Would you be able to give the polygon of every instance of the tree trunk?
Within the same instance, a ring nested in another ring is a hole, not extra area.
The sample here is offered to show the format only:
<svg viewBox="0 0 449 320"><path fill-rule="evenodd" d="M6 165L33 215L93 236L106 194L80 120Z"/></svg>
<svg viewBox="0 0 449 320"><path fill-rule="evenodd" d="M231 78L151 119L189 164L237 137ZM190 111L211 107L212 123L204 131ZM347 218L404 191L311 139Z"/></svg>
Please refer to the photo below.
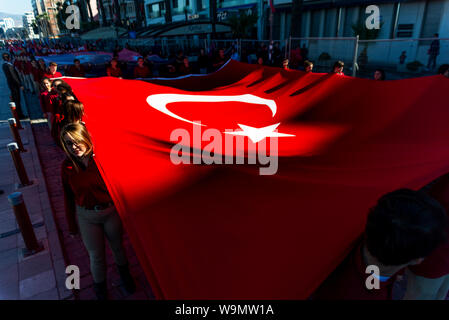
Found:
<svg viewBox="0 0 449 320"><path fill-rule="evenodd" d="M290 36L293 37L301 37L302 16L302 12L303 0L292 0L292 19L290 32Z"/></svg>
<svg viewBox="0 0 449 320"><path fill-rule="evenodd" d="M102 25L105 26L107 24L106 20L106 16L104 7L103 0L98 0L99 5L101 14Z"/></svg>
<svg viewBox="0 0 449 320"><path fill-rule="evenodd" d="M90 1L92 0L86 0L88 10L89 14L88 14L90 17L90 22L94 22L94 19L91 5Z"/></svg>
<svg viewBox="0 0 449 320"><path fill-rule="evenodd" d="M114 0L114 6L115 10L114 11L116 16L117 22L116 20L116 25L120 26L122 25L121 18L121 9L118 0Z"/></svg>
<svg viewBox="0 0 449 320"><path fill-rule="evenodd" d="M210 0L209 2L210 12L210 16L212 27L212 37L213 39L216 38L216 31L217 13L217 1L215 0Z"/></svg>
<svg viewBox="0 0 449 320"><path fill-rule="evenodd" d="M138 0L134 0L135 11L136 17L136 24L138 28L142 26L142 17L140 9L140 1Z"/></svg>
<svg viewBox="0 0 449 320"><path fill-rule="evenodd" d="M165 10L166 8L165 21L166 23L170 23L172 22L171 5L171 0L165 0Z"/></svg>

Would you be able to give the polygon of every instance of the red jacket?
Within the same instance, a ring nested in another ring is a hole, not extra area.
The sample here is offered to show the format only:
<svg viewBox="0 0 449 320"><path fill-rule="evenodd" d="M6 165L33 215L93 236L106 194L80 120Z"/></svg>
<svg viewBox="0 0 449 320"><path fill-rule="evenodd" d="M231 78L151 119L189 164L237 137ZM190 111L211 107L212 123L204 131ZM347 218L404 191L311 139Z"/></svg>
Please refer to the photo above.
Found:
<svg viewBox="0 0 449 320"><path fill-rule="evenodd" d="M42 112L47 113L45 112L50 112L54 114L56 110L55 109L55 104L56 104L58 100L58 96L57 92L53 89L49 92L46 90L40 93L40 103Z"/></svg>
<svg viewBox="0 0 449 320"><path fill-rule="evenodd" d="M120 68L118 67L114 69L115 68L109 67L107 69L107 74L108 76L117 77L122 77L122 72Z"/></svg>
<svg viewBox="0 0 449 320"><path fill-rule="evenodd" d="M53 74L48 73L48 72L44 74L44 77L46 77L50 79L62 77L62 74L59 72L57 71Z"/></svg>
<svg viewBox="0 0 449 320"><path fill-rule="evenodd" d="M70 231L74 232L77 230L75 221L76 205L90 209L91 208L96 205L112 202L112 200L107 189L94 160L93 156L91 156L87 168L81 168L77 171L70 159L67 159L63 161L61 172L64 196L65 209Z"/></svg>
<svg viewBox="0 0 449 320"><path fill-rule="evenodd" d="M151 73L148 67L147 66L139 67L141 66L136 66L134 69L134 78L145 78L149 77Z"/></svg>

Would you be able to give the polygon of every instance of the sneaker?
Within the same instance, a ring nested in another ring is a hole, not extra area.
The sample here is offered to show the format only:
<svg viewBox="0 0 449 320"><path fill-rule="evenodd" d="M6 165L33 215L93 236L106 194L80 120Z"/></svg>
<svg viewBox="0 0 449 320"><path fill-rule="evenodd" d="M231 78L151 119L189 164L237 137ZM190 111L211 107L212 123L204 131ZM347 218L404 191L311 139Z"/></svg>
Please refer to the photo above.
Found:
<svg viewBox="0 0 449 320"><path fill-rule="evenodd" d="M106 281L104 281L100 283L93 283L93 287L97 298L97 300L108 300L107 288L107 284Z"/></svg>
<svg viewBox="0 0 449 320"><path fill-rule="evenodd" d="M135 292L136 288L134 280L131 275L129 269L128 265L124 265L126 266L117 266L122 282L122 283L125 288L127 292L131 294Z"/></svg>

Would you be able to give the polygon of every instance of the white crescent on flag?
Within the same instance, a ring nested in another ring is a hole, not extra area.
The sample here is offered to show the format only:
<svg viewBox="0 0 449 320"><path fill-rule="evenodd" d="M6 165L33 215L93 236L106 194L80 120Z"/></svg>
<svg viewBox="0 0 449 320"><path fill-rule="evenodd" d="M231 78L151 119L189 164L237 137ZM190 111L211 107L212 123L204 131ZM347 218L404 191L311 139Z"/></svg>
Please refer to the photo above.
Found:
<svg viewBox="0 0 449 320"><path fill-rule="evenodd" d="M182 121L190 123L194 125L207 126L184 118L167 109L167 104L177 102L240 102L254 104L266 105L272 111L272 117L274 117L277 111L277 106L275 101L270 99L266 99L249 94L236 95L230 96L204 95L167 94L155 94L147 97L147 103L153 108L169 116ZM225 134L244 135L249 137L254 143L258 142L267 137L278 137L295 136L288 134L278 133L274 131L280 123L279 123L263 128L256 128L239 124L238 124L242 130L237 132L224 132Z"/></svg>

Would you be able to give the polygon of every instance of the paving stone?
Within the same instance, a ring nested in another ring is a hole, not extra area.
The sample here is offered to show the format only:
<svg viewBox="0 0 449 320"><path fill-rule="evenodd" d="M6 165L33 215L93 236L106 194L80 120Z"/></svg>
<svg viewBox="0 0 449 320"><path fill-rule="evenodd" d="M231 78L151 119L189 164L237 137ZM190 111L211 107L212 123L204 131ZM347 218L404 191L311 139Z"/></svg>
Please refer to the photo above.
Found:
<svg viewBox="0 0 449 320"><path fill-rule="evenodd" d="M92 287L90 288L84 289L79 292L79 296L78 294L80 300L96 300L95 292L94 291Z"/></svg>
<svg viewBox="0 0 449 320"><path fill-rule="evenodd" d="M14 219L7 219L9 220L4 220L0 225L0 234L2 233L6 233L15 230L17 226L16 224L16 220Z"/></svg>
<svg viewBox="0 0 449 320"><path fill-rule="evenodd" d="M17 235L15 234L12 235L8 235L10 236L4 238L0 238L0 252L5 250L9 250L17 247Z"/></svg>
<svg viewBox="0 0 449 320"><path fill-rule="evenodd" d="M20 297L22 299L26 299L34 296L38 294L43 293L52 289L56 287L56 283L54 274L52 269L44 272L37 274L29 278L19 281Z"/></svg>
<svg viewBox="0 0 449 320"><path fill-rule="evenodd" d="M12 265L17 264L18 260L17 249L15 248L13 249L5 250L0 252L0 272L1 272L6 268L10 267Z"/></svg>
<svg viewBox="0 0 449 320"><path fill-rule="evenodd" d="M0 300L18 300L19 298L19 286L17 282L10 285L8 285L0 286Z"/></svg>
<svg viewBox="0 0 449 320"><path fill-rule="evenodd" d="M58 290L55 288L48 291L38 294L27 299L28 300L59 300L59 297Z"/></svg>
<svg viewBox="0 0 449 320"><path fill-rule="evenodd" d="M52 259L51 261L50 255L47 250L47 252L43 254L39 253L35 255L29 257L19 263L19 276L21 280L28 278L48 270L53 270Z"/></svg>
<svg viewBox="0 0 449 320"><path fill-rule="evenodd" d="M18 286L19 277L18 274L18 264L13 264L5 268L4 267L0 273L0 287L6 286L10 286L14 284Z"/></svg>

